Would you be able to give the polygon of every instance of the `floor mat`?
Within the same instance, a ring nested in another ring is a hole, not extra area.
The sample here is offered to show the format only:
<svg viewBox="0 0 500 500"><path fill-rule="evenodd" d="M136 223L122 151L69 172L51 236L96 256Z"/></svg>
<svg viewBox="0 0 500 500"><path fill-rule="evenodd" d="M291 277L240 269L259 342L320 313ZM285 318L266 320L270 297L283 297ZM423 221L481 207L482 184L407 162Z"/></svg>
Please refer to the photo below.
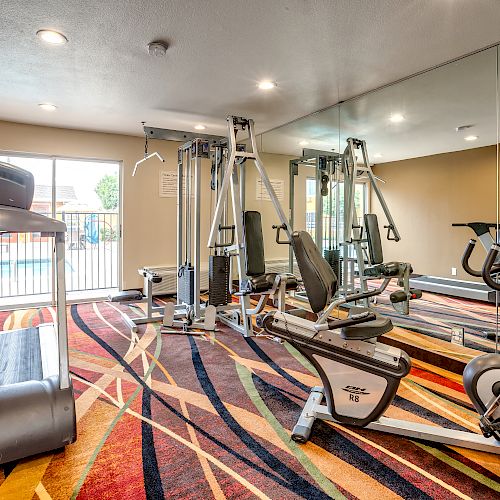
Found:
<svg viewBox="0 0 500 500"><path fill-rule="evenodd" d="M279 344L265 337L246 339L224 327L213 336L160 335L158 325L142 326L137 336L129 331L120 312L138 313L124 306L103 302L70 306L69 311L70 352L78 419L78 441L64 450L0 467L0 498L81 499L232 498L360 498L364 499L397 498L500 498L500 464L497 456L413 441L367 430L346 428L317 421L310 443L298 446L289 436L311 387L319 382L306 361L289 344ZM477 419L458 379L438 369L430 371L415 367L402 383L389 412L390 416L477 431ZM53 310L43 309L0 313L0 322L6 328L25 327L52 320Z"/></svg>

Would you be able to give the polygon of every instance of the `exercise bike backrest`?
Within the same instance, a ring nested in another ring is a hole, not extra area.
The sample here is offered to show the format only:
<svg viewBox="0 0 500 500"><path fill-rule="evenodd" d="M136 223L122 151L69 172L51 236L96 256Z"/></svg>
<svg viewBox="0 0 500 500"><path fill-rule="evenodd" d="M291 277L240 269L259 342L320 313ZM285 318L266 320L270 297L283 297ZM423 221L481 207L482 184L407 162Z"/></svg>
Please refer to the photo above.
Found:
<svg viewBox="0 0 500 500"><path fill-rule="evenodd" d="M315 314L322 311L325 307L333 298L337 290L338 282L337 277L328 262L324 259L309 233L305 231L293 231L291 238L291 243L311 308Z"/></svg>

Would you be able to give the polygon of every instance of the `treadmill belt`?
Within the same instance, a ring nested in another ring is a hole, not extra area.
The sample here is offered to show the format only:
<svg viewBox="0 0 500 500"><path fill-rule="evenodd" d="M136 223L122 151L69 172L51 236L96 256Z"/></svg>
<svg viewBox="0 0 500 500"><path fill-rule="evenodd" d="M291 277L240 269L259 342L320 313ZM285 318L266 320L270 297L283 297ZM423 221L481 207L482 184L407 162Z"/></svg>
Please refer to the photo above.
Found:
<svg viewBox="0 0 500 500"><path fill-rule="evenodd" d="M43 374L40 347L39 330L35 327L30 328L1 332L0 335L0 385L6 385L31 380L43 380Z"/></svg>

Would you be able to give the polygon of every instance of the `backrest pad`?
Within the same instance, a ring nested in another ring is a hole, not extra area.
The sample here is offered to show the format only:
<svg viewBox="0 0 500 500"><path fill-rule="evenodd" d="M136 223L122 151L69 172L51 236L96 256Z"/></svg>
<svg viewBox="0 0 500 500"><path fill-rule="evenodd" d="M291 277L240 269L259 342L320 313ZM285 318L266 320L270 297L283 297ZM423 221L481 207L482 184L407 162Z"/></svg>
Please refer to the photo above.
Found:
<svg viewBox="0 0 500 500"><path fill-rule="evenodd" d="M318 248L312 239L311 235L305 231L295 231L292 235L291 241L295 256L306 291L309 302L313 312L317 313L323 310L335 294L337 287L337 278L334 272L328 263L322 256Z"/></svg>
<svg viewBox="0 0 500 500"><path fill-rule="evenodd" d="M378 220L376 214L364 214L364 225L366 233L370 260L370 264L374 265L383 263L383 253L380 233L379 229Z"/></svg>
<svg viewBox="0 0 500 500"><path fill-rule="evenodd" d="M246 260L245 264L246 268L246 274L249 276L256 276L265 274L265 265L264 244L262 228L261 215L258 211L245 211L243 214L243 225L246 250Z"/></svg>

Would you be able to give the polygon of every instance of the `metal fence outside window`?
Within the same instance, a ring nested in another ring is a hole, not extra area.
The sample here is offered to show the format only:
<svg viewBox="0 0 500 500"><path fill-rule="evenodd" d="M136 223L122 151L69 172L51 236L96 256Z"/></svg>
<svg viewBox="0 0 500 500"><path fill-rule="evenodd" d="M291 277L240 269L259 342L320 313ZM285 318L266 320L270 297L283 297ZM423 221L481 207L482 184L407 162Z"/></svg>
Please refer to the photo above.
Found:
<svg viewBox="0 0 500 500"><path fill-rule="evenodd" d="M117 213L109 212L63 212L57 214L57 218L62 220L67 224L66 247L66 286L68 291L81 291L118 287L118 265L119 217ZM52 291L53 247L53 239L45 237L38 233L25 233L11 234L0 234L0 298L50 293Z"/></svg>

